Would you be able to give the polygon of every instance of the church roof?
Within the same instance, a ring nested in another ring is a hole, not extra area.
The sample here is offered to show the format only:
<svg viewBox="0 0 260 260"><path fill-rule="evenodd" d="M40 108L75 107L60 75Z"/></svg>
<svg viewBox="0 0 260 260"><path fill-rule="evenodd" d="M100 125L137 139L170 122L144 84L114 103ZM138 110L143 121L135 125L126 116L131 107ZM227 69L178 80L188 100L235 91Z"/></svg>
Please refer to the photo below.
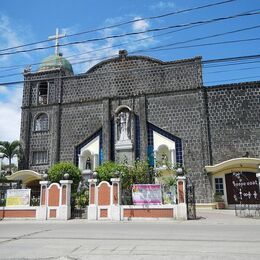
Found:
<svg viewBox="0 0 260 260"><path fill-rule="evenodd" d="M52 55L44 59L41 63L38 71L44 71L52 69L62 68L72 73L73 73L73 69L72 66L68 60L63 57L61 56L63 55L58 55L54 54L56 55Z"/></svg>

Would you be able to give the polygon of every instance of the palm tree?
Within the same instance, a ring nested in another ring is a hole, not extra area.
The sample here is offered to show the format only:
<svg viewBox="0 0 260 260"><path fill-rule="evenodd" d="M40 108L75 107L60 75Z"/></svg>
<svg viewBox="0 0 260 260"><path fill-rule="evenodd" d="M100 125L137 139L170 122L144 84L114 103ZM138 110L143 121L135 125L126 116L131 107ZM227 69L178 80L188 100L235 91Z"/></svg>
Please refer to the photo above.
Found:
<svg viewBox="0 0 260 260"><path fill-rule="evenodd" d="M3 153L3 157L8 159L9 163L9 172L11 172L12 163L12 159L15 155L19 156L20 152L20 142L16 140L12 142L11 143L7 141L0 141L0 153Z"/></svg>

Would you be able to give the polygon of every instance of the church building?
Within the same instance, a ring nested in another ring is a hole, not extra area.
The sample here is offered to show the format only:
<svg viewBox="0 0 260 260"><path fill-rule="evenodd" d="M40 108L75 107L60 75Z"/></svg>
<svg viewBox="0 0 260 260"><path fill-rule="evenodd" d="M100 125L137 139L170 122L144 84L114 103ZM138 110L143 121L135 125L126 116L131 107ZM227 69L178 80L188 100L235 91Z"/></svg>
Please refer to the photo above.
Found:
<svg viewBox="0 0 260 260"><path fill-rule="evenodd" d="M71 63L58 53L43 60L37 71L25 71L22 108L21 139L24 156L21 161L20 169L41 173L59 161L69 161L75 163L84 174L94 170L105 161L109 160L131 164L137 159L146 160L156 169L166 161L172 165L183 165L195 187L197 203L211 203L215 192L223 194L226 205L233 204L235 197L233 193L231 175L237 172L245 172L252 183L252 191L258 189L258 181L256 177L260 163L260 82L239 83L207 87L203 85L201 57L166 62L145 56L129 56L125 50L120 50L118 57L100 62L82 74L74 75Z"/></svg>

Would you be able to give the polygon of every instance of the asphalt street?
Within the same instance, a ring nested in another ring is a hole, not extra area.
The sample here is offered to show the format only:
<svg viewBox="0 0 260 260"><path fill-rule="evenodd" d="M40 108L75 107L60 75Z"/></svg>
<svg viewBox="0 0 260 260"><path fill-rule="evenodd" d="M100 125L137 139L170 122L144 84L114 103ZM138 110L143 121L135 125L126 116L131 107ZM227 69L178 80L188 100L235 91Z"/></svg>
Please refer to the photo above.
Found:
<svg viewBox="0 0 260 260"><path fill-rule="evenodd" d="M154 221L102 222L90 222L86 220L55 221L9 220L4 220L0 221L0 259L237 259L260 259L260 219L248 219L235 217L233 211L204 211L197 214L201 217L197 220L187 221Z"/></svg>

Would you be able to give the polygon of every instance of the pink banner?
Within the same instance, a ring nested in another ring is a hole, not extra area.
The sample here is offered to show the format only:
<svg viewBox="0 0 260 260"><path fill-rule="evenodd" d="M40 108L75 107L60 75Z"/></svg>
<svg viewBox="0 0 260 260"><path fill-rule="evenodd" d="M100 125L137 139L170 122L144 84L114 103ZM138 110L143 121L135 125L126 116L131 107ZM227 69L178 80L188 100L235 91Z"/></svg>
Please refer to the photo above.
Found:
<svg viewBox="0 0 260 260"><path fill-rule="evenodd" d="M135 205L154 204L162 204L162 198L161 185L155 184L134 184L132 188L132 192L133 204Z"/></svg>

